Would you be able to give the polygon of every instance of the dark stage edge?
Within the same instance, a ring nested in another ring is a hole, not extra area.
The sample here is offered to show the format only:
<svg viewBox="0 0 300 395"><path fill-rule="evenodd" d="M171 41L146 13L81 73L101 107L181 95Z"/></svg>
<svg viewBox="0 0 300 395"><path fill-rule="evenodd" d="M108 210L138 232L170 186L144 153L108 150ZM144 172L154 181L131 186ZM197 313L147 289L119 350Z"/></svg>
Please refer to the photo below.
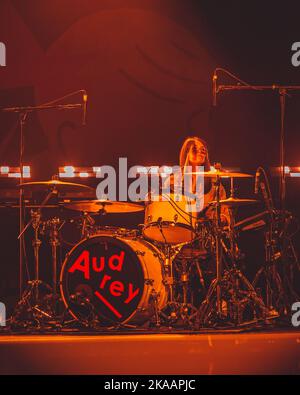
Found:
<svg viewBox="0 0 300 395"><path fill-rule="evenodd" d="M1 357L0 374L95 374L114 375L141 374L145 375L226 374L300 374L300 330L283 331L226 333L197 333L193 334L181 333L135 333L91 335L87 334L25 335L10 335L4 334L0 336L0 353Z"/></svg>

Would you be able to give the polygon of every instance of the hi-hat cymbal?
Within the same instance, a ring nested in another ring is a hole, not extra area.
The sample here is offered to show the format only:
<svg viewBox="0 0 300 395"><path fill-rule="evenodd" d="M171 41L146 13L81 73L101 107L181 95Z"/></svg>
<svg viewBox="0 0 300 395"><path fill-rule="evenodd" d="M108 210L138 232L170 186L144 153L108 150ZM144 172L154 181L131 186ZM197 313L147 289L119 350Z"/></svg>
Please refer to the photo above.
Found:
<svg viewBox="0 0 300 395"><path fill-rule="evenodd" d="M221 200L220 199L220 204L224 206L230 207L234 208L235 207L241 206L258 203L260 201L253 199L243 199L231 197L229 197L229 198ZM215 204L218 202L216 201L212 201L211 204Z"/></svg>
<svg viewBox="0 0 300 395"><path fill-rule="evenodd" d="M144 205L128 202L117 201L95 200L71 202L63 205L65 208L70 209L77 211L92 213L126 213L144 211Z"/></svg>
<svg viewBox="0 0 300 395"><path fill-rule="evenodd" d="M85 189L94 190L91 187L83 184L80 184L68 182L57 180L50 180L46 181L42 181L28 182L20 184L19 183L19 187L21 187L31 189L41 190L54 188L60 191L72 191L75 189Z"/></svg>
<svg viewBox="0 0 300 395"><path fill-rule="evenodd" d="M221 171L206 171L200 172L202 171L196 172L198 171L192 172L186 172L183 174L192 175L202 175L205 179L205 177L209 178L213 178L218 176L222 178L249 178L253 177L253 175L245 173L236 172L232 172L223 170Z"/></svg>

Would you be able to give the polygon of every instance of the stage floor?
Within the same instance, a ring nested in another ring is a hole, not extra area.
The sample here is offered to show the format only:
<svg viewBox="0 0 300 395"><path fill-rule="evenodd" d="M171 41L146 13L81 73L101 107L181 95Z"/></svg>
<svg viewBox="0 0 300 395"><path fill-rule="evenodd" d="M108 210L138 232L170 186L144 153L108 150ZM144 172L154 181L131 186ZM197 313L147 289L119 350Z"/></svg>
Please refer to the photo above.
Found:
<svg viewBox="0 0 300 395"><path fill-rule="evenodd" d="M0 369L0 374L94 374L121 375L132 374L159 375L176 374L180 375L191 374L300 374L300 331L291 331L289 332L239 333L223 334L150 334L86 335L0 335L0 354L1 358Z"/></svg>

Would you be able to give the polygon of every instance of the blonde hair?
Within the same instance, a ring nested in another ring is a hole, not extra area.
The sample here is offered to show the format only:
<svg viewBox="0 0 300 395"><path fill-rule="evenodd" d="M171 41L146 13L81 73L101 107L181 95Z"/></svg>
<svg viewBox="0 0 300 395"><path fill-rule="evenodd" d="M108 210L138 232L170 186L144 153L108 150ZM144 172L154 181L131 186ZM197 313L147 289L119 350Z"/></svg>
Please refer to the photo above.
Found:
<svg viewBox="0 0 300 395"><path fill-rule="evenodd" d="M207 145L205 141L196 136L191 136L193 137L187 137L183 143L180 151L179 158L179 163L182 168L189 165L189 152L192 146L198 143L200 143L205 146L206 150L206 156L204 164L204 170L209 172L210 168L210 163L208 153L208 149Z"/></svg>

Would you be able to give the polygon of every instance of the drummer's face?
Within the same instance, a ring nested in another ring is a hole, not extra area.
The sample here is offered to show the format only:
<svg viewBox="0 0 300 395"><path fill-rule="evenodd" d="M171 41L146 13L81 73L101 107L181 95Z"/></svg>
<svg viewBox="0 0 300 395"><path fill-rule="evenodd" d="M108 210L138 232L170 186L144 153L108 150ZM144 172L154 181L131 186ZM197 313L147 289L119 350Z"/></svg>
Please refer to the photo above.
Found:
<svg viewBox="0 0 300 395"><path fill-rule="evenodd" d="M205 161L207 153L206 148L201 142L195 142L191 147L191 148L189 152L189 162L193 165L203 165Z"/></svg>

